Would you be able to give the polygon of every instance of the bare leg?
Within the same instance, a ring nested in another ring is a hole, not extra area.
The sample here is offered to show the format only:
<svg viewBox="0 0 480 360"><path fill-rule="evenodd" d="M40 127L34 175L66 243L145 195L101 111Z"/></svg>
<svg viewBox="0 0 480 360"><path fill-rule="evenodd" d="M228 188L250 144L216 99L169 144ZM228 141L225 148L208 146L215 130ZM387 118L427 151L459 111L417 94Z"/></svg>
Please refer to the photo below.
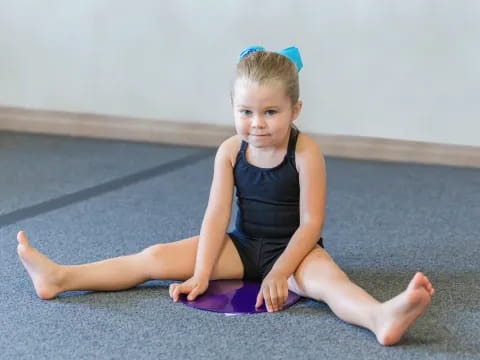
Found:
<svg viewBox="0 0 480 360"><path fill-rule="evenodd" d="M294 276L289 279L289 288L293 291L297 292L304 296L326 302L337 316L348 323L364 327L374 332L379 342L384 345L392 345L398 342L407 329L412 325L414 321L424 313L429 306L431 297L435 292L427 277L420 273L415 274L405 291L385 303L380 303L364 290L352 282L323 249L315 250L304 259Z"/></svg>
<svg viewBox="0 0 480 360"><path fill-rule="evenodd" d="M427 278L421 273L417 273L411 281L405 291L385 303L380 303L355 284L349 280L330 283L331 287L329 294L325 297L325 301L337 316L347 322L367 328L374 332L379 342L384 345L391 345L397 343L405 332L418 317L422 315L430 304L430 299L433 294L433 290L431 285Z"/></svg>
<svg viewBox="0 0 480 360"><path fill-rule="evenodd" d="M149 280L145 270L145 258L141 253L128 256L124 256L105 260L90 264L65 266L57 264L49 259L30 245L23 231L17 235L18 244L17 251L20 258L31 278L38 296L43 299L50 299L65 291L76 290L119 290L129 288Z"/></svg>
<svg viewBox="0 0 480 360"><path fill-rule="evenodd" d="M107 291L128 289L151 279L164 280L185 280L193 276L198 240L198 236L171 243L153 245L136 254L108 259L88 264L78 265L61 265L52 261L31 246L22 230L17 236L18 244L17 250L19 257L30 276L38 296L43 299L52 299L62 292L74 290L100 290ZM212 271L212 279L241 279L244 271L241 260L235 247L226 234L224 245Z"/></svg>

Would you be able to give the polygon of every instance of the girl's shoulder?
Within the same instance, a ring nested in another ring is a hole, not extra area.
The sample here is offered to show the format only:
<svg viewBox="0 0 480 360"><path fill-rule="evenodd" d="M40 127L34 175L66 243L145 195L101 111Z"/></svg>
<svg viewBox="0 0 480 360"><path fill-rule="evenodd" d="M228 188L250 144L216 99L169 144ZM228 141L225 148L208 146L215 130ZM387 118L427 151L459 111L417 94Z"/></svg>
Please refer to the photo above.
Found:
<svg viewBox="0 0 480 360"><path fill-rule="evenodd" d="M236 162L238 153L240 150L242 142L242 137L237 134L225 140L219 147L217 153L223 157L227 158L231 163L233 168Z"/></svg>
<svg viewBox="0 0 480 360"><path fill-rule="evenodd" d="M324 157L320 147L318 143L315 139L308 135L302 132L298 134L295 152L296 166L298 171L301 171L308 163L313 162L324 162Z"/></svg>
<svg viewBox="0 0 480 360"><path fill-rule="evenodd" d="M312 137L308 135L303 132L299 132L297 139L296 148L296 154L301 153L312 151L318 152L319 150L321 153L320 147L317 141Z"/></svg>

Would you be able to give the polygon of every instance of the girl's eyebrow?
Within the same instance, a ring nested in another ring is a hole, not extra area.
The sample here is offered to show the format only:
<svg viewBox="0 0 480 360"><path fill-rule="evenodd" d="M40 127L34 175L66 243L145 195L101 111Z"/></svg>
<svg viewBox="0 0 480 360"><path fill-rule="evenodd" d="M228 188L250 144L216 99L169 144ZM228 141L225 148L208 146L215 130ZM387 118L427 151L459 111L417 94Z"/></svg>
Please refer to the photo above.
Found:
<svg viewBox="0 0 480 360"><path fill-rule="evenodd" d="M280 107L281 106L273 105L271 106L266 106L265 109L279 109ZM250 106L245 105L241 104L237 105L238 108L249 108Z"/></svg>

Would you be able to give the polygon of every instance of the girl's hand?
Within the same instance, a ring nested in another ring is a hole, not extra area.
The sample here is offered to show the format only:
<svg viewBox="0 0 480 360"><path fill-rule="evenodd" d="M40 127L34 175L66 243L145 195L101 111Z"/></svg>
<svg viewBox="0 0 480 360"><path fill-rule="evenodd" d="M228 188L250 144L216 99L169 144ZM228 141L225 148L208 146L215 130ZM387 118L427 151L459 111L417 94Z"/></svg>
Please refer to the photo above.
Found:
<svg viewBox="0 0 480 360"><path fill-rule="evenodd" d="M198 296L204 293L207 289L209 285L209 279L200 277L194 276L180 284L171 284L169 288L169 293L171 298L176 302L178 301L180 294L188 294L187 300L192 301Z"/></svg>
<svg viewBox="0 0 480 360"><path fill-rule="evenodd" d="M288 283L287 278L284 274L276 273L271 271L264 279L262 283L261 288L257 296L256 308L260 307L264 299L268 312L273 312L281 310L286 301L288 297Z"/></svg>

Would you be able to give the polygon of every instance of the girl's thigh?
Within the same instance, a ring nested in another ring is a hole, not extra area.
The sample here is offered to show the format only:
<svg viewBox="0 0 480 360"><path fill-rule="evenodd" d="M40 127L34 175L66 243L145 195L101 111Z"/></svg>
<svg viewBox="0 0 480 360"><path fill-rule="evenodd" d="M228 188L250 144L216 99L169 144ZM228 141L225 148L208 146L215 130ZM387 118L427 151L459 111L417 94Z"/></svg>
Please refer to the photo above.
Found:
<svg viewBox="0 0 480 360"><path fill-rule="evenodd" d="M195 266L199 237L199 235L170 243L156 244L145 249L142 252L146 257L149 264L149 276L151 279L164 280L176 280L181 281L186 280L193 276ZM229 236L226 233L219 256L213 268L210 280L226 279L242 279L244 272L243 265L237 250Z"/></svg>

